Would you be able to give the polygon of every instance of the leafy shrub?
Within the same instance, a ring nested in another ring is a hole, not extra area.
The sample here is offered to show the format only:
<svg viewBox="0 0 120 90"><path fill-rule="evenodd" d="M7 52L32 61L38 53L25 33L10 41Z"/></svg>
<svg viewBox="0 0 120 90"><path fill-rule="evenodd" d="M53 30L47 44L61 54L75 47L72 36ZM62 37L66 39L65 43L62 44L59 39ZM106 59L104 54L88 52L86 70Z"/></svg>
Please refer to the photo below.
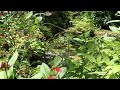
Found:
<svg viewBox="0 0 120 90"><path fill-rule="evenodd" d="M95 22L94 24L98 27L104 29L108 29L109 31L109 28L107 24L105 23L111 20L117 19L116 18L115 13L118 11L94 11L92 17Z"/></svg>

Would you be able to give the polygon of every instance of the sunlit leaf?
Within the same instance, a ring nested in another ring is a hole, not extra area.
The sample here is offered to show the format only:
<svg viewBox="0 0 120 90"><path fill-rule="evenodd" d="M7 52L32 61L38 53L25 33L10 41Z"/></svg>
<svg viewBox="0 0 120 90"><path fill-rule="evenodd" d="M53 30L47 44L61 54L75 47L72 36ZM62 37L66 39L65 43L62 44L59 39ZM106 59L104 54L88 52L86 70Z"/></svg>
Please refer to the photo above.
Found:
<svg viewBox="0 0 120 90"><path fill-rule="evenodd" d="M87 74L93 74L104 75L107 73L105 72L90 72Z"/></svg>
<svg viewBox="0 0 120 90"><path fill-rule="evenodd" d="M58 77L61 78L64 76L67 71L67 68L66 67L62 67L61 70L62 71L58 73Z"/></svg>
<svg viewBox="0 0 120 90"><path fill-rule="evenodd" d="M35 30L37 26L35 25L34 25L30 28L30 32L31 32Z"/></svg>
<svg viewBox="0 0 120 90"><path fill-rule="evenodd" d="M47 64L43 63L42 64L40 67L40 73L42 73L40 76L42 76L42 74L43 74L46 79L50 74L50 69ZM39 75L39 74L38 73L38 75Z"/></svg>
<svg viewBox="0 0 120 90"><path fill-rule="evenodd" d="M108 55L106 53L102 53L102 55L103 59L101 59L105 62L106 62L107 65L110 61Z"/></svg>
<svg viewBox="0 0 120 90"><path fill-rule="evenodd" d="M59 56L56 56L53 61L53 67L57 67L61 61L63 59Z"/></svg>
<svg viewBox="0 0 120 90"><path fill-rule="evenodd" d="M28 19L33 15L33 11L30 12L27 13L27 15L26 13L24 17L26 21Z"/></svg>
<svg viewBox="0 0 120 90"><path fill-rule="evenodd" d="M107 24L110 23L116 22L120 22L120 20L110 20L112 21L108 21Z"/></svg>
<svg viewBox="0 0 120 90"><path fill-rule="evenodd" d="M8 64L11 66L15 63L18 57L18 52L17 49L9 61Z"/></svg>
<svg viewBox="0 0 120 90"><path fill-rule="evenodd" d="M84 54L90 61L95 62L96 62L95 58L91 55L85 54Z"/></svg>
<svg viewBox="0 0 120 90"><path fill-rule="evenodd" d="M81 41L81 39L79 38L73 38L73 40L77 41Z"/></svg>
<svg viewBox="0 0 120 90"><path fill-rule="evenodd" d="M39 72L39 73L35 75L32 77L30 78L33 79L41 79L43 77L43 73L41 72Z"/></svg>
<svg viewBox="0 0 120 90"><path fill-rule="evenodd" d="M111 71L113 72L111 73L115 73L120 72L120 65L114 65L114 66Z"/></svg>
<svg viewBox="0 0 120 90"><path fill-rule="evenodd" d="M114 26L109 26L110 30L114 32L120 32L120 28L118 28Z"/></svg>
<svg viewBox="0 0 120 90"><path fill-rule="evenodd" d="M39 22L43 20L41 19L44 17L40 16L36 18L36 20L37 18Z"/></svg>
<svg viewBox="0 0 120 90"><path fill-rule="evenodd" d="M5 71L1 71L0 74L0 79L7 79L6 72Z"/></svg>
<svg viewBox="0 0 120 90"><path fill-rule="evenodd" d="M116 37L104 37L103 40L108 41L112 41L116 40Z"/></svg>
<svg viewBox="0 0 120 90"><path fill-rule="evenodd" d="M88 37L90 33L90 31L88 31L84 33L84 37Z"/></svg>

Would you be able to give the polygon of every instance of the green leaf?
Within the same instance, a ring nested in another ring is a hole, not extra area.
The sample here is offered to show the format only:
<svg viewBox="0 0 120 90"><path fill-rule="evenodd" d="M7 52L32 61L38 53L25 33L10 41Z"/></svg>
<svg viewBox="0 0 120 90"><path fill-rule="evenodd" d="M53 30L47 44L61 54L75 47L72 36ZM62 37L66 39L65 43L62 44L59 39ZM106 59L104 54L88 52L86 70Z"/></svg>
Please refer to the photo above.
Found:
<svg viewBox="0 0 120 90"><path fill-rule="evenodd" d="M8 64L11 66L14 64L18 57L18 52L17 49L9 61Z"/></svg>
<svg viewBox="0 0 120 90"><path fill-rule="evenodd" d="M34 23L37 24L39 24L39 20L36 18Z"/></svg>
<svg viewBox="0 0 120 90"><path fill-rule="evenodd" d="M74 69L75 65L71 62L72 61L68 59L67 61L66 59L66 63L70 69Z"/></svg>
<svg viewBox="0 0 120 90"><path fill-rule="evenodd" d="M114 26L109 26L110 30L114 32L120 32L120 28L118 28Z"/></svg>
<svg viewBox="0 0 120 90"><path fill-rule="evenodd" d="M62 78L65 74L67 72L67 68L66 67L62 67L61 70L61 72L60 72L56 75L60 78Z"/></svg>
<svg viewBox="0 0 120 90"><path fill-rule="evenodd" d="M7 79L6 72L5 71L1 71L0 74L0 79Z"/></svg>
<svg viewBox="0 0 120 90"><path fill-rule="evenodd" d="M50 74L50 70L51 71L47 64L43 63L42 64L40 67L40 73L44 73L43 74L46 79ZM41 76L42 76L42 75L41 74Z"/></svg>
<svg viewBox="0 0 120 90"><path fill-rule="evenodd" d="M7 69L7 73L9 79L14 73L13 72L13 67L12 65L9 69L8 71Z"/></svg>
<svg viewBox="0 0 120 90"><path fill-rule="evenodd" d="M114 65L111 71L113 73L115 73L120 72L120 65Z"/></svg>
<svg viewBox="0 0 120 90"><path fill-rule="evenodd" d="M77 41L81 41L81 39L79 38L73 38L73 40Z"/></svg>
<svg viewBox="0 0 120 90"><path fill-rule="evenodd" d="M102 59L107 65L110 61L109 58L107 54L103 52L102 55L103 59Z"/></svg>
<svg viewBox="0 0 120 90"><path fill-rule="evenodd" d="M30 28L30 32L33 32L36 28L38 26L34 25Z"/></svg>
<svg viewBox="0 0 120 90"><path fill-rule="evenodd" d="M84 37L88 37L90 33L90 31L88 31L84 33Z"/></svg>
<svg viewBox="0 0 120 90"><path fill-rule="evenodd" d="M95 49L95 42L88 42L88 50L89 52Z"/></svg>
<svg viewBox="0 0 120 90"><path fill-rule="evenodd" d="M43 73L41 72L39 72L39 73L35 75L32 77L30 78L33 79L41 79L43 77Z"/></svg>
<svg viewBox="0 0 120 90"><path fill-rule="evenodd" d="M112 21L108 21L107 24L110 23L116 22L120 22L120 20L110 20Z"/></svg>
<svg viewBox="0 0 120 90"><path fill-rule="evenodd" d="M97 62L100 62L102 58L102 55L100 54L98 54L97 59L96 58Z"/></svg>
<svg viewBox="0 0 120 90"><path fill-rule="evenodd" d="M37 18L39 22L43 20L41 19L44 17L40 16L36 18L36 20Z"/></svg>
<svg viewBox="0 0 120 90"><path fill-rule="evenodd" d="M33 11L30 12L27 13L27 15L26 13L24 17L26 21L28 19L33 15Z"/></svg>
<svg viewBox="0 0 120 90"><path fill-rule="evenodd" d="M95 71L97 72L91 72L87 74L93 74L104 75L107 73L105 72L99 72Z"/></svg>
<svg viewBox="0 0 120 90"><path fill-rule="evenodd" d="M56 56L53 61L53 67L57 67L60 63L62 60L63 59L59 56Z"/></svg>
<svg viewBox="0 0 120 90"><path fill-rule="evenodd" d="M103 40L108 41L112 41L116 40L116 37L104 37Z"/></svg>
<svg viewBox="0 0 120 90"><path fill-rule="evenodd" d="M90 61L95 62L96 62L95 58L91 55L85 54L85 55Z"/></svg>

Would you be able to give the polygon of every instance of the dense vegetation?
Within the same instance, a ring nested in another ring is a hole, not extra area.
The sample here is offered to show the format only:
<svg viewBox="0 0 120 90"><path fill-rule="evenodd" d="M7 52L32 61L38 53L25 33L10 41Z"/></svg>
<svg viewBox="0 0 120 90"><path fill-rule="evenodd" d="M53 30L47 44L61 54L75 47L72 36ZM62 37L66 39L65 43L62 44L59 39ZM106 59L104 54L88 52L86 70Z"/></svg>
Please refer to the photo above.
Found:
<svg viewBox="0 0 120 90"><path fill-rule="evenodd" d="M1 43L0 50L0 78L3 79L116 79L120 78L120 34L119 21L120 23L119 17L120 11L0 11L0 45Z"/></svg>

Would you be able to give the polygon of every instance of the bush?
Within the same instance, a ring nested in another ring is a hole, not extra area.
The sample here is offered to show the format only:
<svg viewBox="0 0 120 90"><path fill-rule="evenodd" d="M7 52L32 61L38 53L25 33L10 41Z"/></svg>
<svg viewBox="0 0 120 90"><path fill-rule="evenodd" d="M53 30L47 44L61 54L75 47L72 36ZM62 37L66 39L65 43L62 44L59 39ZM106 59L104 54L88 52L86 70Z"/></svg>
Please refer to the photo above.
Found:
<svg viewBox="0 0 120 90"><path fill-rule="evenodd" d="M115 13L118 11L94 11L92 15L92 17L95 23L94 22L95 26L96 26L102 29L109 29L108 25L105 23L107 22L114 19L118 19L117 18L115 15Z"/></svg>

